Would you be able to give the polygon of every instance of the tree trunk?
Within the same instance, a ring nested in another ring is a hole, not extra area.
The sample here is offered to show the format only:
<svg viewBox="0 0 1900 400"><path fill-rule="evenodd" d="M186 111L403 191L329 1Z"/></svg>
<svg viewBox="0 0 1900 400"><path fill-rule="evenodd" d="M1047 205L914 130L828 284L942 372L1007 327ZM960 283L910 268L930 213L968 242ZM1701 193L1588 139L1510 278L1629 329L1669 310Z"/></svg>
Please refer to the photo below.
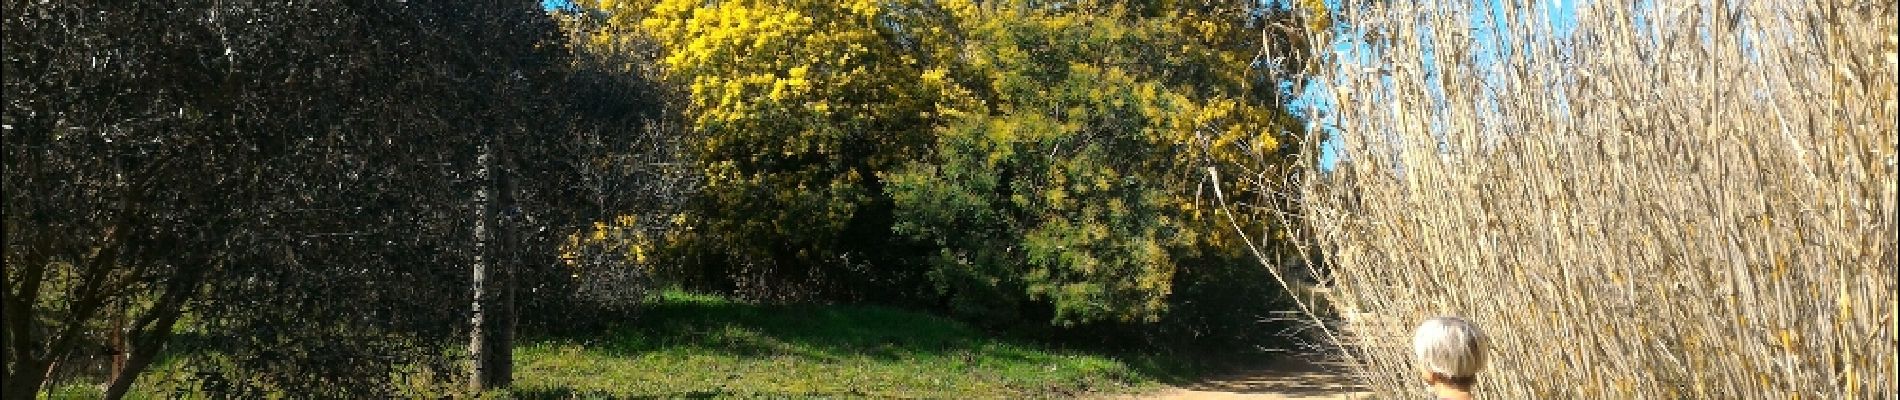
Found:
<svg viewBox="0 0 1900 400"><path fill-rule="evenodd" d="M113 368L105 389L104 398L110 400L123 399L135 381L152 363L168 343L181 316L186 302L197 295L204 276L203 269L196 272L181 274L169 289L147 313L137 318L130 326L126 326L122 314L118 323L120 332L115 332L119 355L115 355Z"/></svg>
<svg viewBox="0 0 1900 400"><path fill-rule="evenodd" d="M162 343L166 339L160 338L154 343L137 346L129 346L121 351L121 358L115 357L115 369L111 372L112 377L107 383L103 399L111 400L122 399L128 393L131 386L156 357L163 347L157 343Z"/></svg>
<svg viewBox="0 0 1900 400"><path fill-rule="evenodd" d="M39 288L44 279L47 261L38 255L47 253L48 240L41 239L21 257L24 271L8 271L0 276L0 291L0 323L4 325L5 374L0 377L6 382L0 386L0 400L31 399L44 383L45 371L50 365L50 356L42 355L40 351L44 339L33 321L38 313L34 306L39 296ZM7 264L9 269L16 268L14 264Z"/></svg>
<svg viewBox="0 0 1900 400"><path fill-rule="evenodd" d="M116 306L110 313L107 329L106 351L111 360L107 384L108 388L118 381L124 380L132 350L131 342L126 334L127 325L124 306ZM109 393L106 398L112 398Z"/></svg>
<svg viewBox="0 0 1900 400"><path fill-rule="evenodd" d="M470 367L469 386L472 395L478 395L489 387L487 368L489 364L489 335L485 312L489 294L487 290L489 262L488 251L490 239L489 224L494 214L489 199L493 183L489 175L493 160L491 145L485 137L479 146L474 176L476 188L473 200L475 211L473 229L474 238L471 288L472 292L470 341L468 350Z"/></svg>
<svg viewBox="0 0 1900 400"><path fill-rule="evenodd" d="M473 296L469 350L470 373L469 387L473 393L510 386L512 379L512 364L514 319L514 278L507 254L511 253L514 239L510 227L497 220L498 209L511 206L512 200L505 169L496 168L497 153L507 154L497 145L485 139L479 150L475 175L477 186L475 197L474 251L471 283Z"/></svg>
<svg viewBox="0 0 1900 400"><path fill-rule="evenodd" d="M44 372L48 365L37 360L22 360L9 371L9 376L5 377L6 381L0 393L0 399L10 400L23 399L34 399L46 379Z"/></svg>

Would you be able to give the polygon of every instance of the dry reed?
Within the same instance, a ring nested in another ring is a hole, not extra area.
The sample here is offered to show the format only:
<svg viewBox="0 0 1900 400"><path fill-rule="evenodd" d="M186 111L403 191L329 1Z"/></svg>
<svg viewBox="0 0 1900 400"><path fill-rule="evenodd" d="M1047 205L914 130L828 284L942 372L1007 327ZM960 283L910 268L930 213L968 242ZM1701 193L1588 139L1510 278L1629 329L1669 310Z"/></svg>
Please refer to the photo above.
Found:
<svg viewBox="0 0 1900 400"><path fill-rule="evenodd" d="M1896 256L1896 10L1894 1L1586 2L1571 17L1544 4L1504 0L1500 9L1473 8L1471 3L1345 0L1335 16L1343 28L1317 33L1318 52L1334 53L1331 43L1358 37L1361 43L1328 58L1316 72L1333 108L1320 122L1339 138L1342 162L1331 170L1315 167L1301 171L1289 211L1331 308L1313 311L1316 318L1344 317L1328 332L1372 387L1385 394L1419 395L1422 385L1407 348L1411 326L1433 315L1462 315L1484 326L1494 339L1491 369L1480 376L1479 395L1491 398L1896 398Z"/></svg>

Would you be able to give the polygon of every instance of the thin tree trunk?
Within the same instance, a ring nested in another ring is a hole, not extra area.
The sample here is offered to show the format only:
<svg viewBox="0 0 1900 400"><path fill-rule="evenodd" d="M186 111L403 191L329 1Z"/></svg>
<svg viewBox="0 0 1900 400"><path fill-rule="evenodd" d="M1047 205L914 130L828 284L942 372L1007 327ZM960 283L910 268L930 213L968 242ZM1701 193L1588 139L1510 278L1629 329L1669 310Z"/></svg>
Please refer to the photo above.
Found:
<svg viewBox="0 0 1900 400"><path fill-rule="evenodd" d="M15 359L10 347L13 330L12 318L17 317L16 313L23 310L10 310L11 286L7 277L10 271L0 271L0 378L11 379L13 370L12 364Z"/></svg>
<svg viewBox="0 0 1900 400"><path fill-rule="evenodd" d="M474 238L471 289L473 293L471 308L469 354L469 387L471 394L476 395L488 388L489 347L486 314L489 294L487 290L490 236L489 225L494 213L489 199L493 183L489 176L493 162L492 147L485 137L479 147L474 175L476 186L474 198L475 218L473 230Z"/></svg>
<svg viewBox="0 0 1900 400"><path fill-rule="evenodd" d="M34 319L38 312L35 308L41 285L44 281L47 262L43 255L50 253L51 241L43 237L35 241L24 257L23 268L13 281L7 281L0 296L0 323L4 325L7 332L5 346L7 370L4 376L5 384L0 386L0 400L31 399L43 383L45 369L50 363L49 357L39 354L44 338L35 328Z"/></svg>
<svg viewBox="0 0 1900 400"><path fill-rule="evenodd" d="M86 321L90 321L104 306L106 294L96 288L104 277L106 266L117 261L118 249L125 244L118 234L120 224L106 229L106 248L95 252L80 268L79 296L69 308L71 314L63 318L58 328L48 327L49 332L46 336L31 332L34 327L29 319L34 318L35 310L29 304L39 296L39 284L43 283L44 263L28 264L26 274L30 279L21 282L22 288L5 296L7 323L15 332L7 345L15 363L6 380L0 395L4 400L21 399L33 399L53 377L62 360L69 355L77 343Z"/></svg>
<svg viewBox="0 0 1900 400"><path fill-rule="evenodd" d="M111 372L111 379L107 382L104 398L110 400L122 399L129 391L130 387L164 349L169 341L180 318L184 312L185 303L196 297L205 275L201 270L190 273L182 274L152 308L133 322L122 335L120 355L115 357L114 368ZM211 268L208 262L205 268Z"/></svg>
<svg viewBox="0 0 1900 400"><path fill-rule="evenodd" d="M12 337L15 329L14 318L19 318L21 313L31 315L29 310L13 309L10 293L4 292L12 289L6 277L8 273L0 272L0 354L0 375L0 379L4 379L8 382L14 382L15 362L24 361L24 357L18 357L13 345ZM9 393L0 389L0 394ZM9 399L13 397L7 396L0 399Z"/></svg>
<svg viewBox="0 0 1900 400"><path fill-rule="evenodd" d="M110 311L109 322L107 329L107 351L112 360L107 381L109 387L114 382L123 380L127 370L127 366L133 349L131 339L126 335L127 323L125 315L128 311L121 304ZM112 397L108 394L108 398Z"/></svg>
<svg viewBox="0 0 1900 400"><path fill-rule="evenodd" d="M171 322L161 324L152 331L143 333L144 340L133 340L131 344L122 349L123 362L115 362L115 368L112 372L112 379L108 381L103 398L109 400L121 399L128 394L131 386L162 350L169 337L177 318L168 318Z"/></svg>
<svg viewBox="0 0 1900 400"><path fill-rule="evenodd" d="M156 357L160 349L136 349L136 352L129 352L125 362L119 369L114 371L114 378L108 382L103 398L109 400L123 399L129 392L131 386Z"/></svg>

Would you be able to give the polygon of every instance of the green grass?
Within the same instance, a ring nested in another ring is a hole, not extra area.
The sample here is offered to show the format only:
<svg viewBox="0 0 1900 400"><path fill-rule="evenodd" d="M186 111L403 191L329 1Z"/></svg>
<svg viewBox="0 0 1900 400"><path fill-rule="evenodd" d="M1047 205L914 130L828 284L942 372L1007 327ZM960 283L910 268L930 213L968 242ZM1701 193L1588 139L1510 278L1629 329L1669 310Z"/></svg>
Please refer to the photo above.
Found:
<svg viewBox="0 0 1900 400"><path fill-rule="evenodd" d="M846 305L751 305L711 296L667 290L623 320L602 322L568 334L526 335L515 351L515 387L483 397L535 399L704 398L904 398L928 399L1055 398L1137 392L1191 379L1204 368L1188 358L1057 349L1037 342L996 337L947 318L886 307ZM135 384L131 398L215 398L199 392L187 375L191 363L218 362L218 357L164 357ZM65 382L47 399L98 398L97 382ZM418 398L450 397L459 386L451 382L419 382L406 396Z"/></svg>
<svg viewBox="0 0 1900 400"><path fill-rule="evenodd" d="M1020 342L991 338L960 323L935 316L875 306L761 306L736 303L718 297L668 292L647 306L636 319L613 325L603 332L581 336L532 338L517 349L515 396L525 398L729 397L814 398L1047 398L1099 393L1119 393L1155 387L1156 379L1110 356L1052 349Z"/></svg>

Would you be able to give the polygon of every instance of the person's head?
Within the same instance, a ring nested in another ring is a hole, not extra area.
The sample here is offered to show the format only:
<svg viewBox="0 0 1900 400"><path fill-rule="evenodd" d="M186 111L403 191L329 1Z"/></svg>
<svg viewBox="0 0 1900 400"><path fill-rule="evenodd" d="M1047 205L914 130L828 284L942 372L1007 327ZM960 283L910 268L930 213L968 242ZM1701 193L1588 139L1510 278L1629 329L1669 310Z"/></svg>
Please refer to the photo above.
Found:
<svg viewBox="0 0 1900 400"><path fill-rule="evenodd" d="M1473 324L1458 317L1438 317L1427 320L1418 327L1415 333L1413 343L1414 354L1421 369L1429 383L1446 385L1467 391L1475 382L1477 373L1485 367L1488 348L1488 338Z"/></svg>

